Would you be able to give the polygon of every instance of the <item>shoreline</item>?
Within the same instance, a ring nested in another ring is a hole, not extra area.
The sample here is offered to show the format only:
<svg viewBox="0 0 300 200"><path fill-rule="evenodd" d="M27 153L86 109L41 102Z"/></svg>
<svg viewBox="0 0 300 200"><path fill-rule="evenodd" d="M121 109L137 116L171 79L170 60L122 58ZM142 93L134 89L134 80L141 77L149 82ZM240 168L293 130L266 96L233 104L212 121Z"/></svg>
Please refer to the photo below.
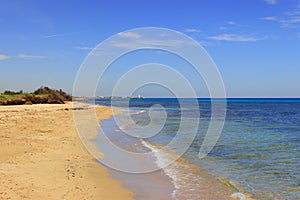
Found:
<svg viewBox="0 0 300 200"><path fill-rule="evenodd" d="M248 193L235 186L236 185L214 174L210 173L203 167L193 164L188 160L186 158L182 157L169 166L156 172L146 173L146 175L140 175L138 174L130 176L115 172L111 170L113 177L124 182L124 187L129 189L134 192L135 197L138 199L177 199L179 200L188 198L185 194L190 188L184 186L186 181L191 181L196 184L200 183L202 186L197 187L192 193L200 195L200 199L225 199L232 200L236 199L247 200L254 200L254 198ZM156 155L156 148L160 148L161 145L142 142L143 146L152 151L155 158L159 160L152 160L157 164L166 159L169 153L166 152L166 155ZM118 135L119 131L114 133L114 131L117 127L110 117L110 119L105 120L104 126L109 127L108 131ZM196 177L200 177L201 181L186 179L186 177L180 177L180 174L192 174ZM159 183L161 188L168 189L163 193L160 188L156 188ZM165 197L158 196L154 193L159 193ZM148 188L147 189L143 189L142 185ZM147 185L142 181L148 181ZM98 146L101 152L101 145ZM198 197L196 198L189 198L192 199L199 199ZM189 165L189 169L185 168ZM127 179L135 179L132 181ZM140 178L140 182L136 180ZM117 139L122 140L122 137ZM172 167L178 170L171 169ZM161 182L157 181L161 179ZM170 190L172 186L173 190ZM167 190L169 194L166 194ZM139 189L136 188L138 185Z"/></svg>
<svg viewBox="0 0 300 200"><path fill-rule="evenodd" d="M215 174L208 172L207 169L201 166L194 164L186 158L182 156L168 166L162 170L171 178L173 183L175 186L174 194L179 200L189 198L189 194L185 194L185 191L192 188L186 187L186 183L191 182L198 186L191 190L192 195L198 197L194 199L208 199L206 200L215 199L222 199L235 200L233 199L242 200L256 200L250 194L242 190L237 186L233 183ZM161 148L161 145L151 143L147 142L143 142L146 146L154 152ZM161 157L166 160L166 155L172 157L171 152L165 152L164 155L156 155L158 162L163 162L159 158ZM188 176L182 176L183 174ZM191 178L191 174L193 178Z"/></svg>
<svg viewBox="0 0 300 200"><path fill-rule="evenodd" d="M67 103L59 105L55 104L45 104L10 106L0 106L0 139L1 143L0 162L0 183L1 181L0 199L81 199L133 199L133 193L123 187L121 182L110 177L108 169L96 162L92 156L86 150L79 138L74 124L72 110L72 102ZM106 119L111 117L111 108L102 106L95 106L98 114L101 113L99 120Z"/></svg>
<svg viewBox="0 0 300 200"><path fill-rule="evenodd" d="M124 187L128 189L134 193L134 199L138 200L142 199L143 200L161 200L172 199L172 193L175 189L171 179L168 175L164 173L163 169L154 172L136 173L127 173L121 172L115 169L108 167L111 177L121 181ZM120 129L117 129L117 125L113 123L114 121L111 117L110 119L101 121L103 127L105 127L106 131L111 134L116 136L120 134L123 136L128 135L120 133ZM122 144L119 144L121 148L130 151L134 150L135 146L134 144L135 142L128 146L126 144L126 139L122 137L117 140L112 139L111 141L115 142L122 141ZM146 164L156 165L154 161L149 157L146 159L140 157L133 163L140 165L148 165ZM94 140L97 144L101 152L101 144L98 143L97 140ZM108 153L107 156L114 156ZM125 146L122 145L125 144Z"/></svg>

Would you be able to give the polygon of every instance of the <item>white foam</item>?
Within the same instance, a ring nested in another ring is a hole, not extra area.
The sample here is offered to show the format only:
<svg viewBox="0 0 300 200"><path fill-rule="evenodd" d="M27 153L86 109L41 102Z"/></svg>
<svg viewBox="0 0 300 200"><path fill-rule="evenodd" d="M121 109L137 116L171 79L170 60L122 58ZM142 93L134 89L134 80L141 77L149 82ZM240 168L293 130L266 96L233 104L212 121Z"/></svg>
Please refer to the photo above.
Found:
<svg viewBox="0 0 300 200"><path fill-rule="evenodd" d="M165 155L160 151L152 145L142 140L142 144L146 147L150 149L153 153L156 158L156 161L155 161L158 166L158 167L162 168L166 175L170 177L175 188L176 189L172 192L172 196L175 200L176 198L176 194L180 187L178 183L179 180L177 180L176 171L173 167L165 167L166 163L170 161L167 156L168 155ZM175 162L171 164L173 165L177 165ZM177 168L177 166L173 166L176 168Z"/></svg>
<svg viewBox="0 0 300 200"><path fill-rule="evenodd" d="M239 192L235 192L237 193L234 193L229 197L234 198L238 199L237 198L240 200L246 200L249 198L245 197L247 196Z"/></svg>
<svg viewBox="0 0 300 200"><path fill-rule="evenodd" d="M153 153L156 159L155 163L156 161L157 166L161 168L167 176L171 178L171 181L174 186L175 189L173 190L172 195L173 199L199 199L200 197L198 191L197 193L194 187L195 187L199 186L201 179L201 177L191 174L189 166L185 164L174 161L177 157L175 154L162 150L159 149L150 143L146 142L147 141L141 140L142 144L146 147L150 149ZM192 181L193 185L190 184ZM186 192L189 191L191 192Z"/></svg>
<svg viewBox="0 0 300 200"><path fill-rule="evenodd" d="M176 162L171 162L174 158L173 154L159 149L154 145L143 140L141 140L142 144L146 147L150 149L156 159L155 161L158 167L160 167L168 177L170 177L175 189L173 190L172 195L173 199L200 199L201 197L199 192L197 192L197 188L202 184L203 178L199 175L195 174L191 170L190 166L184 163L179 162L175 161ZM248 200L247 196L240 192L234 192L230 197L235 199L242 200Z"/></svg>
<svg viewBox="0 0 300 200"><path fill-rule="evenodd" d="M139 111L135 114L142 114L147 112L147 110L142 110L140 111Z"/></svg>

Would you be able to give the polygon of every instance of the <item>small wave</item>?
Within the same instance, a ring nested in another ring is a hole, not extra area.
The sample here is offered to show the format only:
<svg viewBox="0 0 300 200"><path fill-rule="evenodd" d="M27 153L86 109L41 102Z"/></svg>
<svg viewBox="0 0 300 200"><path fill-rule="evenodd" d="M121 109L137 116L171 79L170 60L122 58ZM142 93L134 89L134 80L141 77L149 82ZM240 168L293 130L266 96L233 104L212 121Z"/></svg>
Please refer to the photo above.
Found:
<svg viewBox="0 0 300 200"><path fill-rule="evenodd" d="M156 163L158 167L162 168L166 175L170 177L172 180L173 186L174 184L175 189L172 194L172 197L175 198L176 198L176 194L180 187L178 183L177 185L177 178L175 174L169 168L165 167L164 167L167 160L162 154L159 154L159 149L155 148L154 146L149 143L142 140L142 144L146 147L150 149L154 154L154 155L156 158Z"/></svg>
<svg viewBox="0 0 300 200"><path fill-rule="evenodd" d="M136 112L136 114L142 114L147 112L147 110L143 110Z"/></svg>
<svg viewBox="0 0 300 200"><path fill-rule="evenodd" d="M123 131L129 127L133 125L133 123L127 123L125 124L121 124L123 125L119 126L119 129Z"/></svg>
<svg viewBox="0 0 300 200"><path fill-rule="evenodd" d="M172 197L175 199L200 199L198 191L197 193L197 188L200 184L201 180L201 177L197 176L196 176L190 171L192 170L189 165L184 163L175 161L176 162L170 162L175 159L174 158L174 154L163 151L151 144L143 140L142 139L142 144L146 147L150 149L153 153L156 159L156 164L163 170L166 175L170 177L175 189L172 193ZM168 164L170 164L166 167L164 167Z"/></svg>
<svg viewBox="0 0 300 200"><path fill-rule="evenodd" d="M141 141L143 145L151 150L155 157L157 166L161 168L167 176L171 177L171 181L175 188L172 193L173 199L201 199L201 195L204 195L199 191L205 191L205 188L209 187L213 187L217 191L225 189L220 179L208 173L204 172L202 168L196 165L191 163L187 160L183 158L180 158L173 162L174 158L174 153L162 150L160 145L153 144L142 140ZM241 200L248 200L247 196L240 192L237 188L233 189L232 186L226 186L235 192L231 196L231 197ZM215 193L208 192L210 193L204 194L210 197L214 197ZM211 184L218 180L221 184L213 185ZM225 194L220 193L216 197L218 196L218 198ZM230 196L227 192L228 197Z"/></svg>
<svg viewBox="0 0 300 200"><path fill-rule="evenodd" d="M247 196L242 193L239 192L235 193L234 193L229 197L238 199L241 200L246 200L249 198L245 197Z"/></svg>

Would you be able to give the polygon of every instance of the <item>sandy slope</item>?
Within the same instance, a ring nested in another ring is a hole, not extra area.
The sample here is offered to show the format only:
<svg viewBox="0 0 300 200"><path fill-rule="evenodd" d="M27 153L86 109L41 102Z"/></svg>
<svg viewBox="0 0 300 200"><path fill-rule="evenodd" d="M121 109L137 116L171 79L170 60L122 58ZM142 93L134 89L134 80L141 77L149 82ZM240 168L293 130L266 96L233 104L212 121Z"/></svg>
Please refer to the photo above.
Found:
<svg viewBox="0 0 300 200"><path fill-rule="evenodd" d="M93 161L92 157L86 150L81 143L75 129L71 107L71 103L63 105L35 105L13 106L0 106L0 143L1 147L0 156L0 199L81 199L132 199L132 192L121 187L121 183L108 177L107 171L104 167ZM112 115L110 108L98 106L97 113L101 113L101 119L108 118Z"/></svg>

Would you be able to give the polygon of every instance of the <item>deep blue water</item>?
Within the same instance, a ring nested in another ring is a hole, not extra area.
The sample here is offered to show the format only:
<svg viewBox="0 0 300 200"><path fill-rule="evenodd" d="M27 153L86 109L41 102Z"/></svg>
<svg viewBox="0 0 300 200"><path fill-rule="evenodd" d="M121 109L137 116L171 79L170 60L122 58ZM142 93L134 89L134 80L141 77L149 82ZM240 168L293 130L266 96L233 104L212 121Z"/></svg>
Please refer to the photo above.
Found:
<svg viewBox="0 0 300 200"><path fill-rule="evenodd" d="M147 125L150 121L149 115L147 111L152 105L158 104L164 107L167 112L167 119L164 128L155 136L146 140L152 143L164 145L170 142L175 135L179 126L181 114L184 109L191 119L200 117L200 122L197 135L188 150L183 156L193 163L206 168L210 172L226 179L237 185L240 189L249 193L259 199L300 199L300 99L227 99L226 121L220 138L212 151L203 160L198 158L199 149L201 145L209 124L211 115L211 99L181 99L181 108L177 99L154 99L131 99L129 104L133 119L136 123L142 126ZM193 101L199 103L200 112L200 116L188 105ZM97 104L111 106L110 99L96 99ZM114 106L121 107L126 107L123 99L114 99ZM222 102L222 99L213 99L214 102ZM182 143L184 145L184 137Z"/></svg>

